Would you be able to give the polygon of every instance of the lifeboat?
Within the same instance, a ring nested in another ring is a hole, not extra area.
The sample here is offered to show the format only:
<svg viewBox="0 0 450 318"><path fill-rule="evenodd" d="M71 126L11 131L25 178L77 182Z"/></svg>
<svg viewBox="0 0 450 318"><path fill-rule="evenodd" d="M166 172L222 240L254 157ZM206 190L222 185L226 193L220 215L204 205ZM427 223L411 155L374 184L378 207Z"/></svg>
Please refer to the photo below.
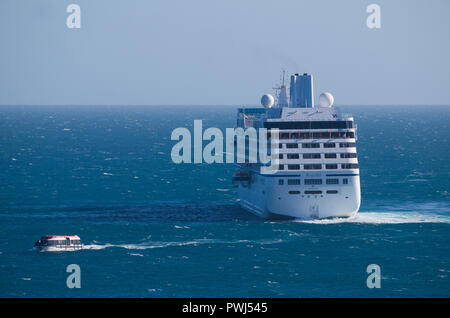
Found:
<svg viewBox="0 0 450 318"><path fill-rule="evenodd" d="M79 250L83 248L80 237L77 235L49 235L41 237L35 244L33 249L44 252L53 252L70 251L74 251Z"/></svg>

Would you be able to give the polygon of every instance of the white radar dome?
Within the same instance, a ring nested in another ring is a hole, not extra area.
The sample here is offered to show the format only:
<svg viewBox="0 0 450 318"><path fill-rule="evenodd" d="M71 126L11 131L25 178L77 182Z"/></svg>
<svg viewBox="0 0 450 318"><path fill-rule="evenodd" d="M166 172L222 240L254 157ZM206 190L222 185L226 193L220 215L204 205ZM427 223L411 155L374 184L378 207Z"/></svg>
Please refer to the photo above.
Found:
<svg viewBox="0 0 450 318"><path fill-rule="evenodd" d="M330 107L332 106L334 102L334 98L332 94L327 92L323 93L319 96L319 103L320 107Z"/></svg>
<svg viewBox="0 0 450 318"><path fill-rule="evenodd" d="M273 96L269 94L266 94L262 96L261 101L262 106L266 108L271 108L273 106L274 102L274 98Z"/></svg>

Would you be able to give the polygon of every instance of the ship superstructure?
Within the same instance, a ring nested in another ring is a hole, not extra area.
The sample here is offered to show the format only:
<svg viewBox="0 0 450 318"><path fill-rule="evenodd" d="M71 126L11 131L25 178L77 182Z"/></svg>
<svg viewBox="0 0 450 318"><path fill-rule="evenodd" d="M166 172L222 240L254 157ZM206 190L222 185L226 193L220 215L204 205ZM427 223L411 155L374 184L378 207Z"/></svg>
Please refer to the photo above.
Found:
<svg viewBox="0 0 450 318"><path fill-rule="evenodd" d="M304 219L315 219L339 217L350 217L356 215L360 206L360 182L356 144L357 135L353 117L347 114L341 114L333 105L333 96L327 92L319 96L319 105L314 105L313 80L312 75L304 74L295 74L290 77L289 97L287 97L287 88L284 82L280 86L276 105L272 107L271 96L265 95L262 100L264 108L239 108L237 116L237 126L245 129L249 127L273 129L277 128L279 132L278 154L272 154L278 158L278 168L275 173L265 174L261 172L259 163L240 163L233 180L239 195L242 207L262 217L288 217Z"/></svg>

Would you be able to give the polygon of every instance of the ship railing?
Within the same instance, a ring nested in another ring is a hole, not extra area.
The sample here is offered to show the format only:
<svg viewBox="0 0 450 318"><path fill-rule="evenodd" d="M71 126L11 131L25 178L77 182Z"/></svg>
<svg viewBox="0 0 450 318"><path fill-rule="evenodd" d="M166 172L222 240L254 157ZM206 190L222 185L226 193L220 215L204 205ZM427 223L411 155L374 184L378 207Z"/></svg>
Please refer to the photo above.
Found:
<svg viewBox="0 0 450 318"><path fill-rule="evenodd" d="M84 245L81 243L77 243L75 244L69 244L71 245L64 244L60 244L54 245L55 247L60 248L67 248L80 247L80 248ZM51 246L50 244L49 246Z"/></svg>

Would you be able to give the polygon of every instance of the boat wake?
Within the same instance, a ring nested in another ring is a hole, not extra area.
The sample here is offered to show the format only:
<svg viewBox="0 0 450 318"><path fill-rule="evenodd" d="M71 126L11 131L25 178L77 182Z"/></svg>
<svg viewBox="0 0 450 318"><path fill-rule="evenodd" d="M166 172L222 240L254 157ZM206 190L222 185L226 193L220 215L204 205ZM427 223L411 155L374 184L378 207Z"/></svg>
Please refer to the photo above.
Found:
<svg viewBox="0 0 450 318"><path fill-rule="evenodd" d="M427 213L421 212L359 212L355 217L347 218L340 218L317 220L295 220L294 222L317 224L327 224L350 223L381 224L394 224L417 223L450 223L450 215L448 214Z"/></svg>
<svg viewBox="0 0 450 318"><path fill-rule="evenodd" d="M247 244L266 245L282 243L285 241L279 238L275 238L273 239L251 240L242 239L238 240L203 239L196 239L188 241L156 242L147 242L136 244L112 244L108 243L104 244L87 244L83 246L83 250L100 250L108 248L122 248L130 250L142 250L158 248L176 247L189 246L198 246L208 244L225 244L229 245L240 244Z"/></svg>

